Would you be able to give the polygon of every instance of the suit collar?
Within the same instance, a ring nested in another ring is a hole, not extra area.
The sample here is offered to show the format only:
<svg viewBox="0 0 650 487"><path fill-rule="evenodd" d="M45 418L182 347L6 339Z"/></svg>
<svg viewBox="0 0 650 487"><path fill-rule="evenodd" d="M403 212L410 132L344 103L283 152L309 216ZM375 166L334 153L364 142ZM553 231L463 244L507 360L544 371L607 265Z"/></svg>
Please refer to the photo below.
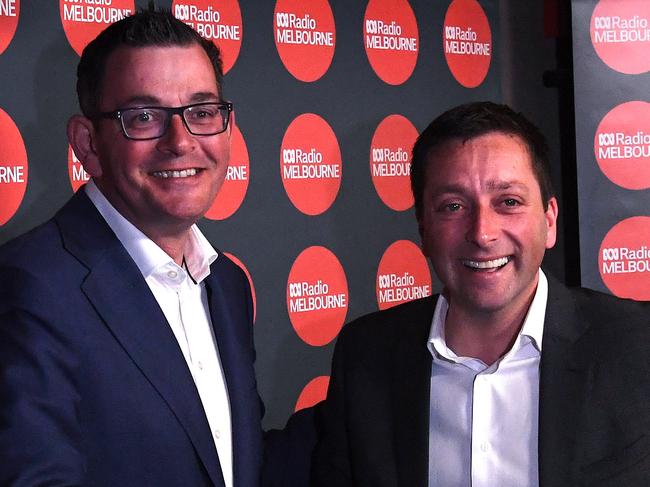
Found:
<svg viewBox="0 0 650 487"><path fill-rule="evenodd" d="M60 230L65 248L88 268L88 274L81 287L101 318L136 366L141 370L186 431L214 484L223 485L218 459L205 414L192 378L172 331L155 299L134 262L83 191L79 191L54 217Z"/></svg>

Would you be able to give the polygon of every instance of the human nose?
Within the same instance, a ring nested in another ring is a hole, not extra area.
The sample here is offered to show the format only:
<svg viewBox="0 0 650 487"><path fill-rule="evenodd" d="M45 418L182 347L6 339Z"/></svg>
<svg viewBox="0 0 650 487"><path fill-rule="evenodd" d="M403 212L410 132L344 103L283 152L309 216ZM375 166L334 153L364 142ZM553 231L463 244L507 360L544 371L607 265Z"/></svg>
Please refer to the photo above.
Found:
<svg viewBox="0 0 650 487"><path fill-rule="evenodd" d="M480 247L484 247L497 240L500 232L499 216L490 207L477 206L473 212L472 217L466 236L467 241Z"/></svg>
<svg viewBox="0 0 650 487"><path fill-rule="evenodd" d="M165 152L170 152L177 155L189 152L193 150L196 144L196 140L194 136L190 134L182 118L179 114L172 114L169 124L165 133L158 141L158 148Z"/></svg>

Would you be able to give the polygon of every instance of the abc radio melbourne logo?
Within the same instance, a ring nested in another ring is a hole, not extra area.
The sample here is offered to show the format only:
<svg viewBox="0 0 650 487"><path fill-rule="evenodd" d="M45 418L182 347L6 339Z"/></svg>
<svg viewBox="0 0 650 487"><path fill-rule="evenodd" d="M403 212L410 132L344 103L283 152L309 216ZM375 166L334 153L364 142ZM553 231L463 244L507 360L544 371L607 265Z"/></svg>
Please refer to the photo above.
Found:
<svg viewBox="0 0 650 487"><path fill-rule="evenodd" d="M11 42L13 38L17 28L20 11L20 0L0 0L0 54L2 54Z"/></svg>
<svg viewBox="0 0 650 487"><path fill-rule="evenodd" d="M277 35L276 39L278 43L287 44L296 44L324 46L334 47L334 33L321 31L317 30L317 21L308 14L300 17L293 13L281 12L276 12Z"/></svg>
<svg viewBox="0 0 650 487"><path fill-rule="evenodd" d="M453 0L449 7L445 16L443 28L443 46L446 61L451 72L457 81L464 87L471 88L479 86L484 80L487 75L491 61L492 47L491 29L486 16L482 8L476 0Z"/></svg>
<svg viewBox="0 0 650 487"><path fill-rule="evenodd" d="M638 131L634 134L630 135L622 132L604 133L597 134L598 140L598 158L609 159L650 158L650 134L646 134L642 131Z"/></svg>
<svg viewBox="0 0 650 487"><path fill-rule="evenodd" d="M594 9L590 25L590 35L594 49L603 62L612 69L625 74L641 74L650 70L650 58L647 54L650 47L650 2L639 1L601 0Z"/></svg>
<svg viewBox="0 0 650 487"><path fill-rule="evenodd" d="M315 282L289 282L290 312L295 313L336 308L343 308L347 306L347 297L345 293L340 293L330 294L330 289L328 284L319 279Z"/></svg>
<svg viewBox="0 0 650 487"><path fill-rule="evenodd" d="M221 39L240 40L240 26L232 26L220 25L221 15L219 11L210 6L203 10L199 9L197 5L176 4L174 7L174 16L178 19L186 23L196 30L201 36L210 39Z"/></svg>
<svg viewBox="0 0 650 487"><path fill-rule="evenodd" d="M372 173L373 177L388 176L401 176L410 177L410 171L409 153L403 147L398 147L395 151L388 148L372 148L372 162L373 160Z"/></svg>
<svg viewBox="0 0 650 487"><path fill-rule="evenodd" d="M242 133L237 125L233 125L231 135L231 150L229 164L227 170L225 179L212 205L205 215L206 218L214 220L223 220L234 214L240 207L245 199L248 188L250 176L250 163L249 156L245 140Z"/></svg>
<svg viewBox="0 0 650 487"><path fill-rule="evenodd" d="M605 248L601 250L602 258L602 270L603 274L631 273L640 272L650 272L650 249L645 245L635 249L631 249L626 247L612 248Z"/></svg>
<svg viewBox="0 0 650 487"><path fill-rule="evenodd" d="M418 48L417 43L417 38L413 37L402 37L402 27L392 20L389 25L381 20L374 20L370 19L365 21L366 31L366 48L417 52Z"/></svg>
<svg viewBox="0 0 650 487"><path fill-rule="evenodd" d="M639 101L630 101L617 106L605 115L598 126L594 138L594 155L602 172L614 183L626 189L638 190L650 188L650 103Z"/></svg>
<svg viewBox="0 0 650 487"><path fill-rule="evenodd" d="M233 66L239 54L242 41L242 23L240 7L237 0L223 0L216 2L209 0L186 0L181 2L174 0L172 9L174 16L196 30L205 39L215 42L221 50L223 62L223 70L226 74Z"/></svg>
<svg viewBox="0 0 650 487"><path fill-rule="evenodd" d="M637 216L623 220L612 227L602 241L599 252L598 260L600 275L607 288L616 296L640 300L650 300L650 217L644 216Z"/></svg>
<svg viewBox="0 0 650 487"><path fill-rule="evenodd" d="M287 309L292 326L300 338L307 343L314 346L325 345L335 338L343 325L348 307L348 292L347 281L343 268L335 255L327 248L320 246L312 246L302 251L293 264L289 273L286 291Z"/></svg>
<svg viewBox="0 0 650 487"><path fill-rule="evenodd" d="M379 298L379 303L392 303L408 301L423 298L431 295L431 288L430 284L420 285L416 285L416 278L408 272L404 272L403 274L399 275L393 273L389 274L382 274L378 276Z"/></svg>
<svg viewBox="0 0 650 487"><path fill-rule="evenodd" d="M27 186L28 172L28 165L26 149L18 127L7 113L0 109L0 143L0 225L7 223L14 215L20 206Z"/></svg>
<svg viewBox="0 0 650 487"><path fill-rule="evenodd" d="M341 178L340 166L337 164L324 164L323 154L314 148L307 152L299 149L282 149L282 158L284 163L283 172L284 179L333 178Z"/></svg>
<svg viewBox="0 0 650 487"><path fill-rule="evenodd" d="M426 259L417 245L408 240L398 240L389 246L384 253L378 267L376 279L376 296L379 309L385 309L405 302L430 296L432 292L432 285L431 276Z"/></svg>
<svg viewBox="0 0 650 487"><path fill-rule="evenodd" d="M370 0L367 5L364 17L363 28L364 46L369 63L379 78L388 84L397 85L404 83L411 75L417 62L419 47L419 34L416 19L409 2L405 0Z"/></svg>
<svg viewBox="0 0 650 487"><path fill-rule="evenodd" d="M334 18L328 0L313 0L306 2L299 0L278 0L274 10L274 39L277 51L286 69L298 80L306 82L312 82L322 77L329 68L334 54L336 39Z"/></svg>
<svg viewBox="0 0 650 487"><path fill-rule="evenodd" d="M410 176L411 156L408 148L412 147L418 135L417 130L410 121L401 115L393 114L382 120L375 131L371 142L370 159L370 171L373 183L379 197L387 206L396 211L403 211L412 207L414 201L410 185Z"/></svg>
<svg viewBox="0 0 650 487"><path fill-rule="evenodd" d="M72 48L80 55L86 45L110 24L133 14L135 7L135 0L59 0L60 18L67 38Z"/></svg>
<svg viewBox="0 0 650 487"><path fill-rule="evenodd" d="M293 120L287 129L282 141L280 155L280 168L283 185L290 200L299 211L312 216L320 214L327 210L333 203L339 191L342 174L342 166L341 153L336 136L327 122L317 115L309 113L300 115Z"/></svg>

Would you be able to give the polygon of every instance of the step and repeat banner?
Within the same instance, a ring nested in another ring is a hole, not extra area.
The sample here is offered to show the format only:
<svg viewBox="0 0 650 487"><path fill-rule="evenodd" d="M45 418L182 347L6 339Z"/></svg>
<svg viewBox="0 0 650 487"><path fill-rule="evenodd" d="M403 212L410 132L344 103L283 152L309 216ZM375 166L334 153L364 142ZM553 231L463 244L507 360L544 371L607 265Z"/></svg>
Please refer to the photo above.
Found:
<svg viewBox="0 0 650 487"><path fill-rule="evenodd" d="M650 302L650 3L646 0L572 0L573 24L575 106L581 265L581 281L583 286L611 293L620 297Z"/></svg>
<svg viewBox="0 0 650 487"><path fill-rule="evenodd" d="M256 311L255 328L259 389L266 406L265 427L281 427L293 411L322 400L327 390L333 344L344 323L364 314L433 293L440 287L420 251L409 184L410 150L418 134L437 114L460 103L488 99L500 102L498 1L454 0L311 0L243 1L233 0L177 0L156 2L222 48L225 72L224 96L235 104L236 119L228 178L201 226L208 238L246 271L254 292ZM84 46L102 29L148 2L128 0L66 0L50 1L0 0L0 244L48 219L89 178L65 140L67 118L78 110L75 92L75 67Z"/></svg>

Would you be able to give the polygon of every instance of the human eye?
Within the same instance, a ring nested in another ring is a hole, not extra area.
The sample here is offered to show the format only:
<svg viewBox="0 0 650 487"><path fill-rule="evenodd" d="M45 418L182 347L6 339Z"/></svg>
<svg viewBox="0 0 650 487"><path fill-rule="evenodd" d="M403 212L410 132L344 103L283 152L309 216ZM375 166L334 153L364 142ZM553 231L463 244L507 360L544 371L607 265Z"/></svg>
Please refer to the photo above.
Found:
<svg viewBox="0 0 650 487"><path fill-rule="evenodd" d="M451 214L460 212L463 208L462 203L457 201L450 201L441 203L437 207L437 211L440 213L447 213Z"/></svg>
<svg viewBox="0 0 650 487"><path fill-rule="evenodd" d="M497 206L503 209L503 211L510 211L517 210L524 206L524 202L521 198L512 196L503 197L497 202Z"/></svg>
<svg viewBox="0 0 650 487"><path fill-rule="evenodd" d="M126 125L131 128L137 129L146 128L160 122L161 118L161 114L157 110L146 108L139 108L137 109L132 109L124 111L123 118Z"/></svg>
<svg viewBox="0 0 650 487"><path fill-rule="evenodd" d="M219 109L217 105L202 105L200 106L193 107L188 110L188 115L190 120L197 123L211 122L218 117L219 113Z"/></svg>

